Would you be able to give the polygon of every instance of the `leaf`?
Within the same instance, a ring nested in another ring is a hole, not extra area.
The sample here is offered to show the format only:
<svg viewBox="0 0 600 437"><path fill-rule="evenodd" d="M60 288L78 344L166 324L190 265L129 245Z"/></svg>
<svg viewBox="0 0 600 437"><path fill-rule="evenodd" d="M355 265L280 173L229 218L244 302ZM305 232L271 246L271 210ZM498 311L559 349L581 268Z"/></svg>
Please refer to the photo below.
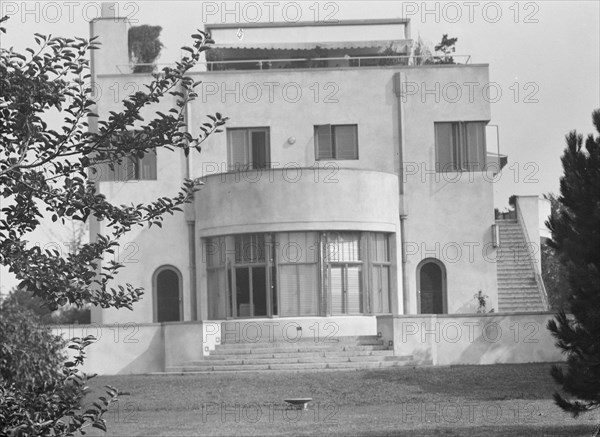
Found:
<svg viewBox="0 0 600 437"><path fill-rule="evenodd" d="M107 431L106 425L103 418L102 420L97 421L92 424L92 427L97 428L105 432Z"/></svg>

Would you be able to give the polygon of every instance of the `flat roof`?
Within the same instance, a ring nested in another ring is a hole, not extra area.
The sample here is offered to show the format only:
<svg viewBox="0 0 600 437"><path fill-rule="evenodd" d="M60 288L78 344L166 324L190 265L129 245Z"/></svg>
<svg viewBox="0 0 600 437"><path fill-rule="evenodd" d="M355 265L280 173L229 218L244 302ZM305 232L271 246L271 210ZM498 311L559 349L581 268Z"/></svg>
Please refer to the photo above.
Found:
<svg viewBox="0 0 600 437"><path fill-rule="evenodd" d="M359 25L378 25L401 24L408 24L411 19L396 18L391 19L368 19L346 20L324 21L307 21L291 22L239 23L205 23L205 29L212 29L249 28L296 27L330 26Z"/></svg>

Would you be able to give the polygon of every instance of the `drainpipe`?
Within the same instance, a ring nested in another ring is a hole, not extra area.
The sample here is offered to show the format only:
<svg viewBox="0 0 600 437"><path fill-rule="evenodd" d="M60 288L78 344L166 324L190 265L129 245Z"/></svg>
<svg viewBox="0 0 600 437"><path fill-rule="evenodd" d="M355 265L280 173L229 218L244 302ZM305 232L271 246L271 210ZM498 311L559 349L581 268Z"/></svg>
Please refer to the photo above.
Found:
<svg viewBox="0 0 600 437"><path fill-rule="evenodd" d="M403 145L402 102L401 77L400 72L395 72L393 78L393 89L397 102L398 147L395 161L396 173L398 174L399 180L400 237L401 249L401 268L403 295L403 314L409 314L409 300L408 279L406 254L405 249L405 223L407 216L405 211L404 192L404 170L403 166L404 160Z"/></svg>
<svg viewBox="0 0 600 437"><path fill-rule="evenodd" d="M194 321L198 319L197 305L196 262L196 245L195 222L195 205L192 199L192 204L185 204L185 213L188 230L188 247L189 269L190 294L191 320ZM188 132L193 135L190 124L191 120L191 102L187 102L184 111L184 121ZM185 158L185 176L188 180L192 175L191 166L190 153Z"/></svg>

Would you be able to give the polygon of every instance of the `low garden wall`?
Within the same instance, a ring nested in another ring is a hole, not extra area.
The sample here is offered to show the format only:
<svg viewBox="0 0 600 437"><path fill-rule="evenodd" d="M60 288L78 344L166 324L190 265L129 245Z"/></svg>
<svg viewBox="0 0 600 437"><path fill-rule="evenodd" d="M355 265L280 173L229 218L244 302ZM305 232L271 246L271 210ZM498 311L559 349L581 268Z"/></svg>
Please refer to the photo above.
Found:
<svg viewBox="0 0 600 437"><path fill-rule="evenodd" d="M102 325L95 324L85 325L62 325L52 328L53 333L62 335L66 339L93 335L98 340L86 349L86 357L83 368L85 372L110 375L119 374L140 374L165 371L165 367L186 361L201 360L214 346L214 340L209 333L216 330L214 322L174 322L170 323L141 324L133 323Z"/></svg>
<svg viewBox="0 0 600 437"><path fill-rule="evenodd" d="M443 365L478 364L548 362L562 361L564 357L555 345L555 340L546 327L548 321L555 316L551 313L543 312L505 314L499 313L464 315L428 315L378 316L378 331L386 343L394 347L395 355L412 355L414 360L422 364Z"/></svg>
<svg viewBox="0 0 600 437"><path fill-rule="evenodd" d="M248 343L310 339L317 342L340 336L378 335L394 349L395 355L412 355L414 360L421 364L438 365L548 362L562 361L563 357L546 327L547 322L554 316L550 313L522 313L516 314L425 315L362 317L344 317L240 320L205 322L178 322L157 324L117 323L109 325L63 325L51 328L54 333L63 335L66 339L94 335L98 340L86 349L86 358L83 371L108 375L121 374L140 374L164 371L168 367L187 361L200 361L220 343Z"/></svg>

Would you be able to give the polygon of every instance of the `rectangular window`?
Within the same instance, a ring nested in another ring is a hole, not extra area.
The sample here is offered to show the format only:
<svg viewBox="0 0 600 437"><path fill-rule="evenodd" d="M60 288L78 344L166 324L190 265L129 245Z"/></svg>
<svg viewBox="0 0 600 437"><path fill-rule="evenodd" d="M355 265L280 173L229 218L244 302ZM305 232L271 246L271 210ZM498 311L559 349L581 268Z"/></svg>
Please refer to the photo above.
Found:
<svg viewBox="0 0 600 437"><path fill-rule="evenodd" d="M229 171L240 171L252 169L265 169L270 168L270 151L269 128L245 128L243 129L227 129L228 151L228 161Z"/></svg>
<svg viewBox="0 0 600 437"><path fill-rule="evenodd" d="M331 125L318 125L314 127L315 149L315 154L316 160L354 160L358 159L358 144L357 125Z"/></svg>
<svg viewBox="0 0 600 437"><path fill-rule="evenodd" d="M156 150L152 149L145 152L135 152L128 156L122 158L120 162L113 162L113 168L112 170L107 162L98 166L99 175L96 175L99 181L124 182L134 180L157 180L157 159ZM127 141L127 138L137 134L138 133L131 131L124 135L123 141Z"/></svg>
<svg viewBox="0 0 600 437"><path fill-rule="evenodd" d="M391 266L389 250L389 240L387 234L377 233L370 233L371 285L371 312L374 314L384 314L390 312L390 270Z"/></svg>
<svg viewBox="0 0 600 437"><path fill-rule="evenodd" d="M207 264L207 282L208 288L207 292L208 304L208 318L211 320L223 319L231 315L227 304L228 286L226 264L225 253L226 255L225 244L225 237L216 237L207 239L204 253Z"/></svg>
<svg viewBox="0 0 600 437"><path fill-rule="evenodd" d="M319 293L318 236L316 232L290 232L290 233L277 233L277 267L279 274L279 287L281 316L315 315L319 314Z"/></svg>
<svg viewBox="0 0 600 437"><path fill-rule="evenodd" d="M265 234L240 234L235 236L235 260L236 264L248 264L265 263Z"/></svg>
<svg viewBox="0 0 600 437"><path fill-rule="evenodd" d="M360 246L360 239L361 233L351 232L333 232L327 234L326 251L327 272L329 279L329 288L331 295L331 311L333 315L364 313L364 305L362 281L362 260Z"/></svg>
<svg viewBox="0 0 600 437"><path fill-rule="evenodd" d="M485 167L486 152L485 129L487 122L434 122L435 130L436 168L437 172L460 171L482 171Z"/></svg>

